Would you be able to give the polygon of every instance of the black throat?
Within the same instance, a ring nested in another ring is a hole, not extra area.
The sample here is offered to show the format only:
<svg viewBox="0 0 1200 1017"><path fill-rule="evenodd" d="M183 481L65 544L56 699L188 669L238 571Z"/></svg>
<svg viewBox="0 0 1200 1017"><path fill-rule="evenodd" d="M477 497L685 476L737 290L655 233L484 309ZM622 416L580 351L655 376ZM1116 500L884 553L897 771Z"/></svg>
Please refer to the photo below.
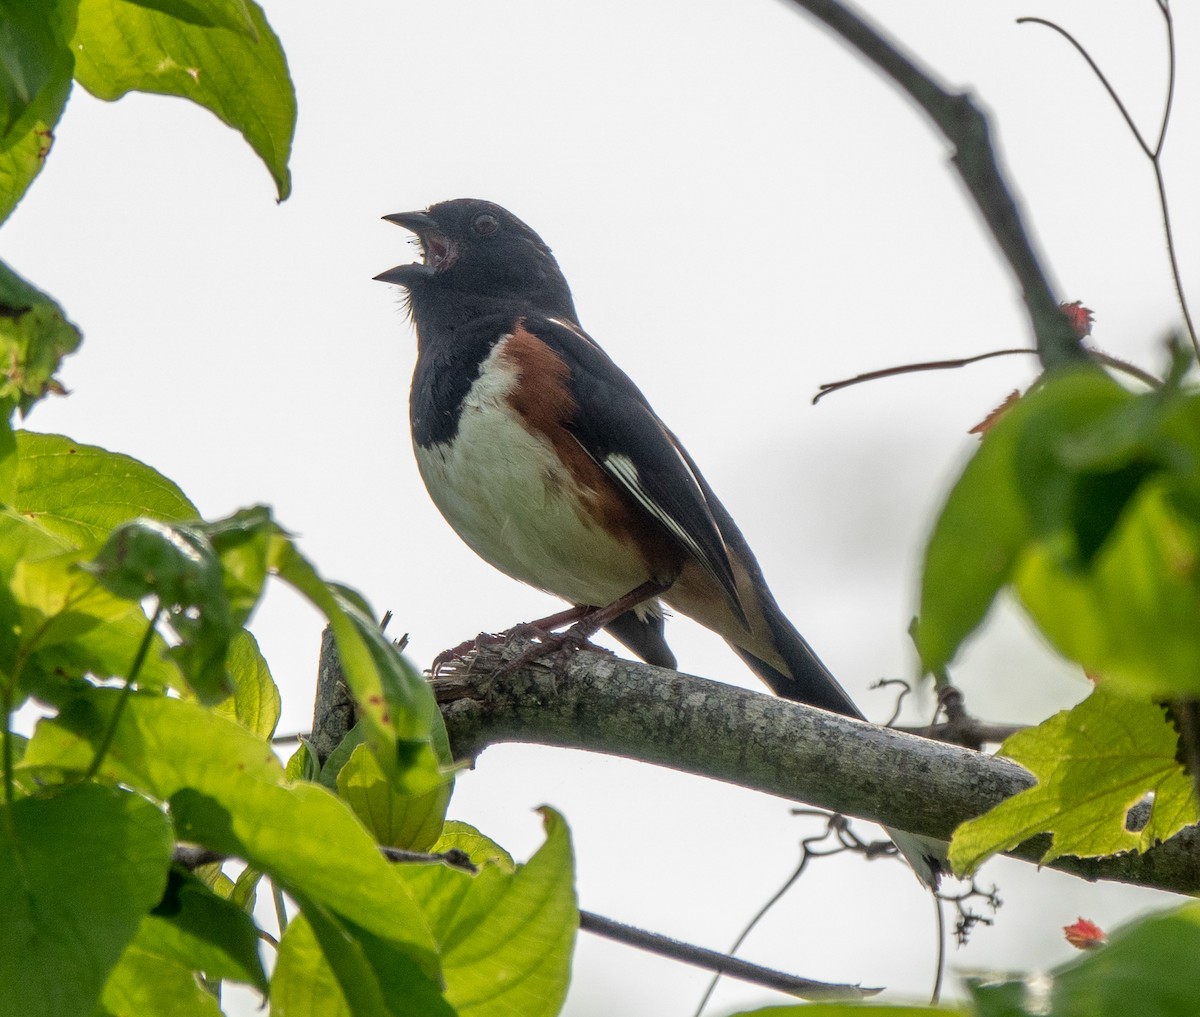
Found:
<svg viewBox="0 0 1200 1017"><path fill-rule="evenodd" d="M418 354L410 394L410 420L414 445L425 447L452 441L457 433L461 407L471 387L479 377L482 365L500 338L511 332L519 319L547 313L522 302L445 291L431 280L415 284L409 289L409 310L417 335ZM570 320L574 321L574 307L569 305Z"/></svg>

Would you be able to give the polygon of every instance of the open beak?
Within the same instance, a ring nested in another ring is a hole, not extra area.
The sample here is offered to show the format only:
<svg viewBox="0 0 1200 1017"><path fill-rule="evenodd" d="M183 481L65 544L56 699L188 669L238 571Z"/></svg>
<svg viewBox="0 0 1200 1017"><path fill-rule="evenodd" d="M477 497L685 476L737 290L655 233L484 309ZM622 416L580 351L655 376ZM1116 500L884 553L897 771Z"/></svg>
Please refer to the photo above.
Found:
<svg viewBox="0 0 1200 1017"><path fill-rule="evenodd" d="M425 212L415 211L385 215L382 219L414 232L422 247L424 262L394 267L374 277L377 280L404 286L419 279L428 279L452 266L457 258L457 249L441 230L437 222Z"/></svg>

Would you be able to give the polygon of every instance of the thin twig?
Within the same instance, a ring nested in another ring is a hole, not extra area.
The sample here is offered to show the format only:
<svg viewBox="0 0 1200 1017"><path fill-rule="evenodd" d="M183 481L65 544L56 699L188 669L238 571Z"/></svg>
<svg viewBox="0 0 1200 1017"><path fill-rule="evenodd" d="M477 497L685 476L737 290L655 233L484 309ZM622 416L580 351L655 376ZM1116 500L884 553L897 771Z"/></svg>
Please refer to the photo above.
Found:
<svg viewBox="0 0 1200 1017"><path fill-rule="evenodd" d="M1173 106L1176 76L1176 53L1173 20L1167 0L1157 0L1157 4L1164 19L1167 34L1168 56L1168 87L1159 134L1155 149L1155 158L1159 157L1163 149L1166 134Z"/></svg>
<svg viewBox="0 0 1200 1017"><path fill-rule="evenodd" d="M936 892L931 895L935 912L935 921L937 945L934 985L931 993L930 1006L937 1006L940 1001L947 959L945 917L942 896Z"/></svg>
<svg viewBox="0 0 1200 1017"><path fill-rule="evenodd" d="M1003 905L998 895L997 888L994 884L990 890L982 890L974 878L965 891L958 894L943 894L941 900L954 905L958 914L955 929L955 937L959 946L965 946L974 927L979 924L990 926L994 924L994 920L971 910L967 903L972 900L982 899L993 914Z"/></svg>
<svg viewBox="0 0 1200 1017"><path fill-rule="evenodd" d="M391 861L398 863L437 863L472 874L478 873L479 869L471 860L467 853L458 849L451 849L444 852L430 853L385 846L380 846L380 852Z"/></svg>
<svg viewBox="0 0 1200 1017"><path fill-rule="evenodd" d="M1087 50L1069 31L1054 22L1039 17L1025 17L1017 19L1018 24L1037 24L1051 29L1067 40L1085 60L1112 100L1144 154L1152 165L1160 206L1173 282L1190 340L1200 358L1200 339L1197 335L1183 286L1178 260L1161 159L1173 106L1176 74L1176 51L1173 20L1167 0L1155 0L1166 26L1168 55L1168 81L1163 113L1155 146L1151 149L1113 86Z"/></svg>
<svg viewBox="0 0 1200 1017"><path fill-rule="evenodd" d="M144 662L156 630L156 625L164 610L160 601L156 606L153 616L149 619L147 628L138 647L128 675L117 702L108 726L88 768L81 779L84 783L96 776L114 739L126 705L133 692L136 679Z"/></svg>
<svg viewBox="0 0 1200 1017"><path fill-rule="evenodd" d="M812 858L842 853L849 849L839 841L836 847L823 851L816 850L814 846L832 836L835 822L846 823L845 817L818 810L792 809L794 815L816 816L825 820L825 829L820 833L801 840L801 855L798 864L780 887L762 906L749 921L734 941L728 952L731 957L736 955L754 928L787 893L804 872ZM710 981L698 1004L694 1017L700 1017L715 990L722 973L718 971Z"/></svg>
<svg viewBox="0 0 1200 1017"><path fill-rule="evenodd" d="M272 892L272 899L281 938L286 931L289 921L287 912L286 903L282 889L274 879L270 879L270 884Z"/></svg>
<svg viewBox="0 0 1200 1017"><path fill-rule="evenodd" d="M895 366L864 373L851 378L829 383L820 384L818 393L811 400L815 404L823 397L833 392L858 384L898 375L928 371L955 369L988 359L1011 355L1036 355L1037 351L1026 347L997 350L964 358L946 359Z"/></svg>
<svg viewBox="0 0 1200 1017"><path fill-rule="evenodd" d="M859 999L878 994L880 989L862 987L857 985L827 983L804 978L757 965L711 950L692 945L616 922L582 909L579 913L581 929L643 950L806 999Z"/></svg>
<svg viewBox="0 0 1200 1017"><path fill-rule="evenodd" d="M962 368L981 361L997 357L1017 354L1036 355L1037 351L1030 348L1009 348L963 358L955 358L900 365L868 372L846 379L819 385L819 390L812 400L814 405L826 395L858 384L911 373ZM1089 359L1111 369L1122 372L1155 389L1162 388L1161 380L1138 366L1090 347L1084 347L1084 352Z"/></svg>
<svg viewBox="0 0 1200 1017"><path fill-rule="evenodd" d="M1047 369L1084 359L1078 338L1055 297L1013 197L1001 171L990 140L988 122L967 94L953 94L934 81L932 76L880 35L874 28L834 0L790 0L832 29L884 72L921 107L955 148L952 161L1019 284L1037 343L1038 353Z"/></svg>
<svg viewBox="0 0 1200 1017"><path fill-rule="evenodd" d="M913 687L909 682L902 679L888 679L884 678L877 681L869 687L873 690L893 686L900 686L900 691L896 698L892 715L883 723L884 727L892 728L902 712L904 700L913 692Z"/></svg>
<svg viewBox="0 0 1200 1017"><path fill-rule="evenodd" d="M1028 16L1015 19L1017 24L1039 24L1056 32L1068 41L1085 60L1109 95L1140 147L1148 158L1154 159L1156 154L1147 143L1115 89L1106 76L1087 50L1071 33L1061 26L1049 20L1038 17Z"/></svg>
<svg viewBox="0 0 1200 1017"><path fill-rule="evenodd" d="M1162 380L1139 367L1133 364L1100 351L1089 347L1087 351L1090 358L1102 365L1126 374L1140 381L1152 389L1160 389L1164 386Z"/></svg>

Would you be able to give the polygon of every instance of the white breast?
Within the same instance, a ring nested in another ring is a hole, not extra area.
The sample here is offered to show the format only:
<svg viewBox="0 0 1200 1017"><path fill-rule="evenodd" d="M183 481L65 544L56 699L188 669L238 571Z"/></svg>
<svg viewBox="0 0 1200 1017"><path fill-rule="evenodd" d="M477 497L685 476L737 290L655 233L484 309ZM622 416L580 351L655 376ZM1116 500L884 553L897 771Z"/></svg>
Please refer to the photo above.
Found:
<svg viewBox="0 0 1200 1017"><path fill-rule="evenodd" d="M507 339L502 339L482 365L481 373L466 396L457 434L451 441L415 450L418 466L431 497L449 523L473 550L504 573L577 604L606 605L650 579L650 573L639 553L608 537L588 516L579 500L572 495L573 482L548 440L525 429L512 414L507 398L519 381L513 364L499 356Z"/></svg>

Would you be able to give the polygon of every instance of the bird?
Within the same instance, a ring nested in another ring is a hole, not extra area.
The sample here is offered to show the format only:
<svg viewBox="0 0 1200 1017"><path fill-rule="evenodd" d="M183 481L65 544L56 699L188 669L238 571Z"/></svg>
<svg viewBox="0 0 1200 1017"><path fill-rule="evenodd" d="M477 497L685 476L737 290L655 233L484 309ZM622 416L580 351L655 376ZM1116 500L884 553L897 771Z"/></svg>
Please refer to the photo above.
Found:
<svg viewBox="0 0 1200 1017"><path fill-rule="evenodd" d="M719 634L776 695L842 715L864 720L856 705L779 606L748 543L684 446L653 409L644 394L580 325L571 290L550 248L532 228L500 204L464 197L382 217L416 235L422 259L381 272L374 279L403 287L418 341L410 398L410 420L416 463L430 497L454 530L478 555L507 575L565 600L574 607L543 622L578 621L568 633L589 635L603 627L647 663L674 669L677 662L665 639L662 604ZM923 883L935 889L942 869L943 846L925 838L888 830Z"/></svg>

